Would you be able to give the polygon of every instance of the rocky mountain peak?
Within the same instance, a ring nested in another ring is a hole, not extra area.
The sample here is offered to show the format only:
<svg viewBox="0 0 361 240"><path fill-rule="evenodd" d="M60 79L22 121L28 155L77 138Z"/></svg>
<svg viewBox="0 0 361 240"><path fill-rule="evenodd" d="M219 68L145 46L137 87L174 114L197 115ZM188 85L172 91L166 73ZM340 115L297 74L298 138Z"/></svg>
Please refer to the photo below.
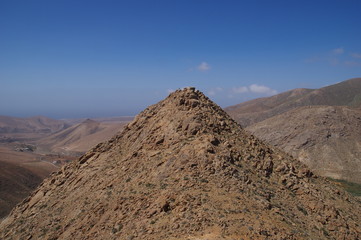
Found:
<svg viewBox="0 0 361 240"><path fill-rule="evenodd" d="M194 88L186 88L172 93L164 100L145 109L118 135L107 142L100 144L76 161L64 167L48 179L28 198L13 211L10 216L0 224L0 239L188 239L356 239L360 237L360 221L361 211L360 202L321 178L315 176L304 165L277 149L272 148L247 133L218 106Z"/></svg>
<svg viewBox="0 0 361 240"><path fill-rule="evenodd" d="M220 134L220 133L231 132L231 126L234 128L238 126L225 112L202 93L194 88L190 87L182 90L178 90L169 95L166 99L155 105L150 106L138 115L125 129L124 134L130 132L134 139L131 140L133 146L154 143L157 145L170 146L177 142L185 139L207 134L211 135L215 133ZM133 134L134 131L139 132L138 134Z"/></svg>

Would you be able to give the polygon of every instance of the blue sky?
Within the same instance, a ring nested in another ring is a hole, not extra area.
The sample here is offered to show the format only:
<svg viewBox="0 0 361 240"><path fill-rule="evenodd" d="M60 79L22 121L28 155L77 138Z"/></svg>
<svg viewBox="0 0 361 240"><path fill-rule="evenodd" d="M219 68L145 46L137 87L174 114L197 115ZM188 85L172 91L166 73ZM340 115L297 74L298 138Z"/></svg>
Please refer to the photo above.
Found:
<svg viewBox="0 0 361 240"><path fill-rule="evenodd" d="M267 96L295 88L318 88L355 77L361 77L361 1L355 0L272 1L186 0L111 1L107 0L89 1L71 0L33 1L0 0L0 114L23 117L41 115L57 118L65 118L133 115L167 96L170 91L187 86L195 86L223 107L239 103L254 98Z"/></svg>

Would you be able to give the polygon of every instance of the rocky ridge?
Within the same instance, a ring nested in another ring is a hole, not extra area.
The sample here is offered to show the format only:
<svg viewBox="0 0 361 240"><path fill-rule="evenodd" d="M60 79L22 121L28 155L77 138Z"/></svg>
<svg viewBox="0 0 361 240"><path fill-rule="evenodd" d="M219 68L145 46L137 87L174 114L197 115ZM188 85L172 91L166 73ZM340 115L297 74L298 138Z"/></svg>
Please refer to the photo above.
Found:
<svg viewBox="0 0 361 240"><path fill-rule="evenodd" d="M168 98L144 110L119 134L107 142L100 144L76 161L67 165L44 181L38 189L13 210L9 217L0 223L0 239L7 239L360 239L361 205L358 201L324 179L316 176L301 163L279 150L271 147L246 132L219 107L193 87L173 92Z"/></svg>

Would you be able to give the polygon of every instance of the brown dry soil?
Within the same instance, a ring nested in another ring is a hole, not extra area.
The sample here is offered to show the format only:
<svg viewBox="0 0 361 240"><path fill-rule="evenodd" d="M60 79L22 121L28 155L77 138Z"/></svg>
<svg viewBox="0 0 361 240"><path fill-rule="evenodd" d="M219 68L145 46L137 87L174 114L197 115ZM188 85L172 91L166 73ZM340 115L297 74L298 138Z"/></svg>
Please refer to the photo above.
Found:
<svg viewBox="0 0 361 240"><path fill-rule="evenodd" d="M361 239L361 204L354 198L322 177L317 177L304 165L283 152L264 143L246 132L221 109L200 92L190 88L173 92L167 99L146 109L118 135L106 143L100 144L79 159L67 165L44 181L36 191L13 210L9 217L0 223L0 239L192 239Z"/></svg>

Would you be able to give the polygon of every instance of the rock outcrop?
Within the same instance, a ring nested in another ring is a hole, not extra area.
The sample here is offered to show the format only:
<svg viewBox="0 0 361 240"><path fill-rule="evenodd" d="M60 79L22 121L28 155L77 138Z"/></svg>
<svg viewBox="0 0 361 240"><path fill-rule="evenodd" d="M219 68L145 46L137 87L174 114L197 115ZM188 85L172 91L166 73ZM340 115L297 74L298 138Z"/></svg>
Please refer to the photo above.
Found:
<svg viewBox="0 0 361 240"><path fill-rule="evenodd" d="M79 159L67 165L42 183L36 191L13 210L9 217L0 223L0 239L6 239L273 239L360 239L361 205L354 198L322 178L316 176L301 163L279 150L271 147L246 132L221 109L200 92L191 87L171 93L168 98L144 110L118 135L107 142L100 144Z"/></svg>

